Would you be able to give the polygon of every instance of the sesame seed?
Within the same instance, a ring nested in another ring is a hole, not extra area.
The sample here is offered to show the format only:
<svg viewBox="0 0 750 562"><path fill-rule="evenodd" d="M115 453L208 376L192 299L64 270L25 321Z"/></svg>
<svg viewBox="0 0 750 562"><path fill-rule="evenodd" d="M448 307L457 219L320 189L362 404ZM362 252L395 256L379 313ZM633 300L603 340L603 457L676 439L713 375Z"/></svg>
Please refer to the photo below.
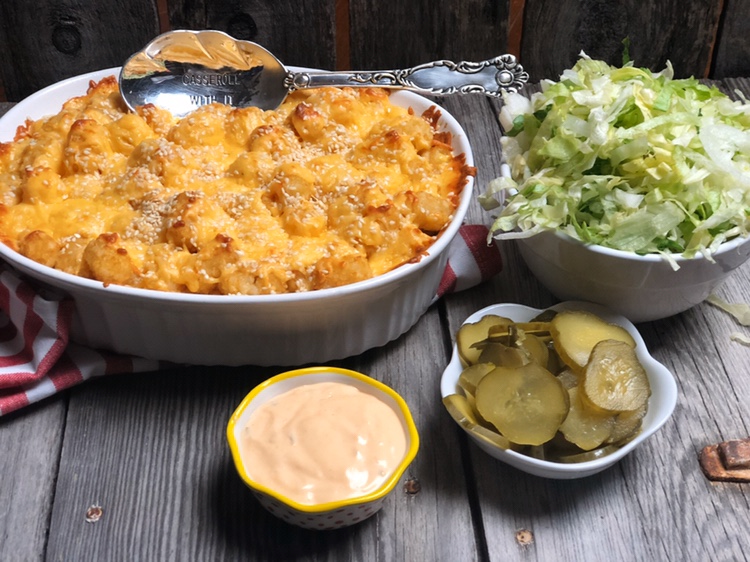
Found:
<svg viewBox="0 0 750 562"><path fill-rule="evenodd" d="M153 107L141 108L125 120L120 107L112 101L117 81L104 81L93 86L89 94L65 105L61 113L45 121L29 122L18 133L12 148L18 156L2 161L0 173L4 179L0 199L11 215L24 212L17 204L35 205L40 216L56 217L47 224L37 225L59 243L69 271L79 271L85 246L102 234L117 234L111 241L115 254L138 263L132 284L152 289L235 294L266 294L309 290L356 281L419 255L432 238L421 232L418 216L436 216L446 224L453 215L458 195L455 187L463 184L461 159L446 153L446 145L425 120L407 109L391 106L386 95L368 90L324 88L292 94L277 111L261 111L239 124L232 109L215 104L202 108L180 121ZM0 235L17 243L29 227L21 219L0 223ZM421 211L419 198L404 194L423 192L450 202L445 209ZM117 144L107 127L113 127L129 141ZM370 256L371 272L352 265ZM46 175L61 161L59 175ZM102 263L95 269L107 272Z"/></svg>

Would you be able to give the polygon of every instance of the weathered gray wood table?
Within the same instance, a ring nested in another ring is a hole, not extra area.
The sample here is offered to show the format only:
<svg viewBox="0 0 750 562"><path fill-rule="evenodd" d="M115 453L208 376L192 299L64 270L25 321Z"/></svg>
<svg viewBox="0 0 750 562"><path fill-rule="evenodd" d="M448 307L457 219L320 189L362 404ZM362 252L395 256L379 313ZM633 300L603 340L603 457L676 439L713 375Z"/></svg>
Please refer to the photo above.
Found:
<svg viewBox="0 0 750 562"><path fill-rule="evenodd" d="M224 435L227 418L245 394L258 383L283 369L247 367L190 367L138 375L124 375L95 380L0 420L0 560L415 560L623 560L748 560L750 556L750 484L711 483L703 476L696 457L705 445L750 434L750 349L729 340L729 333L743 330L727 314L705 303L670 319L639 325L650 351L676 375L679 391L677 408L663 429L612 469L582 480L554 481L530 476L494 460L468 441L441 406L438 380L449 357L452 335L463 320L475 310L496 302L516 302L542 308L556 300L532 277L510 243L503 244L504 270L487 284L449 297L434 305L411 331L390 344L335 364L367 373L395 388L409 402L422 438L421 450L404 478L419 480L421 491L410 495L400 488L377 516L349 529L330 532L305 531L286 525L264 511L234 472ZM481 97L467 97L443 102L465 127L475 150L479 189L499 173L497 105ZM750 267L748 263L717 291L727 301L750 302ZM94 504L103 507L102 517L95 523L85 522L86 511ZM750 80L726 80L724 86L750 92ZM468 221L487 222L488 218L475 204Z"/></svg>

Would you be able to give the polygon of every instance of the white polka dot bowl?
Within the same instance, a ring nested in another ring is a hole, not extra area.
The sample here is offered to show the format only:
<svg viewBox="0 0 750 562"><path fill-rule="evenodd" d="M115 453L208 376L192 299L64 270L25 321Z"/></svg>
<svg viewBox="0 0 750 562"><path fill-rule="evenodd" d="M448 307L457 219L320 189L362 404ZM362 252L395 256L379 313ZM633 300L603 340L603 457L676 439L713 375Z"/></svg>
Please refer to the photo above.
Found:
<svg viewBox="0 0 750 562"><path fill-rule="evenodd" d="M356 524L372 516L380 510L388 496L395 490L404 473L415 457L419 447L419 436L407 404L392 388L368 376L351 370L332 367L309 367L283 373L269 379L254 388L243 400L230 418L227 429L227 438L237 472L264 508L283 521L306 529L323 530L332 530ZM297 387L322 382L337 382L352 386L362 392L376 397L392 409L400 419L406 440L405 452L402 459L378 489L366 494L341 500L315 504L302 504L255 480L251 475L250 467L246 466L241 453L242 434L252 415L260 406Z"/></svg>

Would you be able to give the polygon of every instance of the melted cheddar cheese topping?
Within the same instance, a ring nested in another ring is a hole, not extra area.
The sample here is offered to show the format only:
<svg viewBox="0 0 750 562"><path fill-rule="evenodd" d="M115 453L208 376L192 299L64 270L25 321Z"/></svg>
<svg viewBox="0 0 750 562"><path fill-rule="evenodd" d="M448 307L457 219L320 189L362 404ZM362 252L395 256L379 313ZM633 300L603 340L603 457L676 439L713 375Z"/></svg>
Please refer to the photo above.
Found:
<svg viewBox="0 0 750 562"><path fill-rule="evenodd" d="M120 97L114 76L89 86L88 94L67 101L57 115L20 126L14 141L0 144L0 240L18 252L49 267L103 282L157 290L209 294L264 294L306 291L343 285L376 276L421 256L451 219L468 176L474 173L461 156L452 154L449 134L436 132L437 110L420 115L392 104L384 90L324 88L293 93L277 111L207 104L180 120L150 104L128 113Z"/></svg>

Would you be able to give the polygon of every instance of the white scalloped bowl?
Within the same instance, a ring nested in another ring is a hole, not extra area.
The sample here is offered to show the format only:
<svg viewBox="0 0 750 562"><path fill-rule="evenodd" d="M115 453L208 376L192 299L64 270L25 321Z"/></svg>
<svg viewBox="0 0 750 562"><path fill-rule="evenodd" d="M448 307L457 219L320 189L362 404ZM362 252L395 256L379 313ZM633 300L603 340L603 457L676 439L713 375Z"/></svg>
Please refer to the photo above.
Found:
<svg viewBox="0 0 750 562"><path fill-rule="evenodd" d="M419 262L406 264L375 278L340 287L304 293L251 296L197 295L154 291L111 285L72 275L41 265L0 244L0 257L30 278L75 301L71 339L84 345L147 358L206 365L299 365L345 358L388 343L409 330L425 312L434 298L447 262L447 248L459 230L472 198L473 178L469 177L452 220ZM19 103L0 119L0 142L11 140L26 119L38 119L57 112L65 100L85 93L90 81L119 73L119 68L112 68L71 78L42 90ZM466 134L454 117L442 108L439 128L452 134L454 153L465 155L466 164L473 167L473 154ZM421 113L436 104L421 96L405 91L391 93L392 102Z"/></svg>
<svg viewBox="0 0 750 562"><path fill-rule="evenodd" d="M636 353L648 376L652 392L641 431L635 438L611 454L589 461L577 463L559 463L537 459L517 452L496 447L476 437L469 430L463 429L479 447L493 457L520 470L537 476L554 479L572 479L590 476L613 466L661 428L673 413L677 398L677 387L674 377L669 370L650 355L640 334L633 324L624 317L594 303L569 301L549 307L554 310L584 310L596 314L608 322L619 325L626 329L636 341ZM476 312L467 318L464 323L472 323L489 314L504 316L518 322L529 321L543 310L517 304L503 303L489 306ZM452 357L442 376L440 389L442 397L461 392L458 382L462 367L455 344Z"/></svg>

